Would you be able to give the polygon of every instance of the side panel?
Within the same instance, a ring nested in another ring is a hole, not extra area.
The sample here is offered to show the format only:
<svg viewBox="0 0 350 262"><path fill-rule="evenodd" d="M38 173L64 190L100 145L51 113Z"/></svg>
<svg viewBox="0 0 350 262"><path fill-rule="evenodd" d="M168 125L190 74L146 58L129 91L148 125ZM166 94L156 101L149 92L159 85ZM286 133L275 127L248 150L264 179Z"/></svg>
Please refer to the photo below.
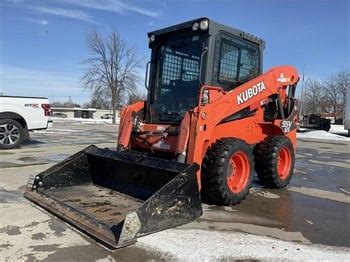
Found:
<svg viewBox="0 0 350 262"><path fill-rule="evenodd" d="M244 141L249 144L255 144L261 141L270 133L267 128L258 124L255 120L255 116L250 117L221 124L215 127L213 131L214 131L210 139L210 144L221 138L227 137L231 137L238 138Z"/></svg>

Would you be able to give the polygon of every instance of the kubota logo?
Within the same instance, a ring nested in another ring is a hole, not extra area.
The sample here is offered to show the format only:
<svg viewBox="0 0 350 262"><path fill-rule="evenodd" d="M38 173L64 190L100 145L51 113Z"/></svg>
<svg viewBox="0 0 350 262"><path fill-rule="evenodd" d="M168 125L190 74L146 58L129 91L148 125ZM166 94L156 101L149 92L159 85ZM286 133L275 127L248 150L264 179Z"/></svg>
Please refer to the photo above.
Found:
<svg viewBox="0 0 350 262"><path fill-rule="evenodd" d="M266 89L263 80L252 87L244 91L237 95L237 101L238 105L239 105L249 100L253 97L260 93L264 90Z"/></svg>

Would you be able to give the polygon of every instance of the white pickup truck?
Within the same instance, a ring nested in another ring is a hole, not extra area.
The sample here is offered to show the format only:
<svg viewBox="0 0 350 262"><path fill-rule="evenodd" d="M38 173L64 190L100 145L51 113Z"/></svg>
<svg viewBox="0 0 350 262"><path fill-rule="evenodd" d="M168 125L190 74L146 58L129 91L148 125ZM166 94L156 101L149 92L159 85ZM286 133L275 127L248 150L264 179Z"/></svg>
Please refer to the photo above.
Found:
<svg viewBox="0 0 350 262"><path fill-rule="evenodd" d="M12 149L20 146L23 141L29 138L29 131L45 129L52 125L50 105L48 98L38 97L5 96L0 96L0 149Z"/></svg>

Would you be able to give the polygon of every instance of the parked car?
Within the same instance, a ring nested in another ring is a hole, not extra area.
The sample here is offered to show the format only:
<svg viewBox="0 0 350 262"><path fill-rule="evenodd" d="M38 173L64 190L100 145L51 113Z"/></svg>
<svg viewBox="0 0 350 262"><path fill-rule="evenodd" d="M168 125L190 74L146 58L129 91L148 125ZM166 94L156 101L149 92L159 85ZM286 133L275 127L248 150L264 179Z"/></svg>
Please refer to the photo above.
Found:
<svg viewBox="0 0 350 262"><path fill-rule="evenodd" d="M0 96L0 149L10 149L19 147L24 140L29 139L29 131L46 129L52 125L50 105L48 98L40 97L3 96Z"/></svg>
<svg viewBox="0 0 350 262"><path fill-rule="evenodd" d="M67 115L63 113L59 112L55 112L57 113L53 113L52 116L53 117L63 118L67 118Z"/></svg>
<svg viewBox="0 0 350 262"><path fill-rule="evenodd" d="M103 115L102 114L101 119L112 119L113 118L113 114L107 113Z"/></svg>

